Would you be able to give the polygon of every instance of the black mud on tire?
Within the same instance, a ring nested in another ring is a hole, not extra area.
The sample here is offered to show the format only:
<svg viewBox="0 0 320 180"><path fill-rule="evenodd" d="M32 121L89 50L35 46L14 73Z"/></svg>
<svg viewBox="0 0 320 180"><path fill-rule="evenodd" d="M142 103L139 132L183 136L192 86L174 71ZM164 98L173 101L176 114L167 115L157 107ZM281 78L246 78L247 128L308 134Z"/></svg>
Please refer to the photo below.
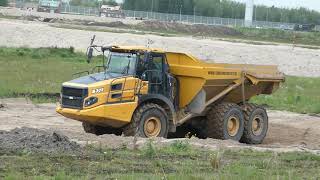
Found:
<svg viewBox="0 0 320 180"><path fill-rule="evenodd" d="M266 136L268 129L268 116L266 111L265 108L262 107L254 104L246 104L246 109L244 112L244 120L245 118L244 125L244 132L240 142L250 144L261 144ZM260 133L256 134L253 133L252 124L255 117L259 116L262 120L262 125L260 125L261 131Z"/></svg>
<svg viewBox="0 0 320 180"><path fill-rule="evenodd" d="M244 119L243 114L241 108L237 104L231 103L223 103L216 105L208 112L207 117L207 135L209 138L222 139L222 140L231 139L237 141L239 141L243 134L244 128ZM239 127L237 132L234 136L230 136L228 132L228 119L232 116L236 116L239 120Z"/></svg>

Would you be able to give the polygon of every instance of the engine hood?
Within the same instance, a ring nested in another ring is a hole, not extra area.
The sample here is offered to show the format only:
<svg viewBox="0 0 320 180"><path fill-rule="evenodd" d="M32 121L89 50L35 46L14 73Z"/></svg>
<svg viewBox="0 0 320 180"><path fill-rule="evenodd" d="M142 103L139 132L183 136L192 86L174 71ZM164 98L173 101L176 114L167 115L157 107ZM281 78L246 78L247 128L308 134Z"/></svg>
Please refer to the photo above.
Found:
<svg viewBox="0 0 320 180"><path fill-rule="evenodd" d="M91 74L90 75L82 77L75 79L72 80L67 82L69 84L74 84L87 85L95 83L106 80L116 78L123 76L124 76L123 74L113 73L108 73L103 72L99 73Z"/></svg>

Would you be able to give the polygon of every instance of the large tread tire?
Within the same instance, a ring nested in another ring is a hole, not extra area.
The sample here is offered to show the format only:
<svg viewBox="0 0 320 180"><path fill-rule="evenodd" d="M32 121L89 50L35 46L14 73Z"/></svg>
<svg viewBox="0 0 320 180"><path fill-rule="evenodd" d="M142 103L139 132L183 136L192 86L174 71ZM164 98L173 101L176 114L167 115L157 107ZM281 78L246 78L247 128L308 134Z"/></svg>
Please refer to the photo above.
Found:
<svg viewBox="0 0 320 180"><path fill-rule="evenodd" d="M261 144L266 136L268 129L268 116L266 110L266 109L261 106L255 104L247 103L244 112L244 132L240 142L250 144ZM256 135L253 133L252 124L253 119L259 115L263 118L263 123L261 131L262 132L257 135ZM242 105L243 107L245 106L243 105Z"/></svg>
<svg viewBox="0 0 320 180"><path fill-rule="evenodd" d="M159 137L165 137L165 139L168 135L169 125L169 119L165 109L158 105L153 103L148 103L141 105L135 112L132 119L130 124L129 124L123 128L123 134L126 136L148 137L144 131L144 124L147 119L151 117L158 117L161 123L161 128L160 133L156 136Z"/></svg>
<svg viewBox="0 0 320 180"><path fill-rule="evenodd" d="M122 130L120 129L109 127L104 127L96 125L91 124L86 122L83 122L82 125L85 132L88 133L94 134L98 136L100 135L107 134L111 134L120 135L122 134Z"/></svg>
<svg viewBox="0 0 320 180"><path fill-rule="evenodd" d="M244 119L243 114L241 108L237 104L231 103L222 103L216 105L208 112L207 117L207 136L210 138L220 139L224 140L229 139L237 141L239 141L243 134L244 128ZM235 135L231 136L228 132L228 119L232 116L236 116L239 120L239 126L238 130Z"/></svg>

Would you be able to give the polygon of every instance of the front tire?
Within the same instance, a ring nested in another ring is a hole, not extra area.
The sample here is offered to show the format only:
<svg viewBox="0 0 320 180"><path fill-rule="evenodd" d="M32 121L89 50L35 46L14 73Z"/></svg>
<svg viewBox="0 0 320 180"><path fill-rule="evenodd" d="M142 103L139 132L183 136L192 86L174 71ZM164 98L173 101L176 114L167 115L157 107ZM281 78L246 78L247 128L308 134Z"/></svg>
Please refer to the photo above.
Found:
<svg viewBox="0 0 320 180"><path fill-rule="evenodd" d="M169 128L169 123L168 116L165 110L160 106L156 104L152 103L146 103L148 104L144 104L136 110L133 116L131 123L124 128L123 132L125 136L134 136L136 135L140 137L147 137L145 138L154 137L167 137Z"/></svg>
<svg viewBox="0 0 320 180"><path fill-rule="evenodd" d="M211 138L220 139L224 140L229 139L237 141L239 141L243 134L244 128L244 119L243 114L241 109L237 104L231 103L223 103L216 105L208 112L207 117L207 136Z"/></svg>
<svg viewBox="0 0 320 180"><path fill-rule="evenodd" d="M244 133L240 141L241 142L249 144L261 144L266 136L268 129L268 116L266 111L263 107L253 104L248 104L246 105L246 109L244 112L245 121L244 126Z"/></svg>

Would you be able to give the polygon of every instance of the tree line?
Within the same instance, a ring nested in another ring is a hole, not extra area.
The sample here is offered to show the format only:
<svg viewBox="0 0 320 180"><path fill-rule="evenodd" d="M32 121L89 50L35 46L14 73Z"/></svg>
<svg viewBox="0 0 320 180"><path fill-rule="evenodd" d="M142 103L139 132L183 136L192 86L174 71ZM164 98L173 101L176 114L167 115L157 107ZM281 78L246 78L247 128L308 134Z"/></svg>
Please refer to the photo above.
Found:
<svg viewBox="0 0 320 180"><path fill-rule="evenodd" d="M8 4L8 0L0 0L0 6L7 6Z"/></svg>
<svg viewBox="0 0 320 180"><path fill-rule="evenodd" d="M245 3L242 3L229 0L124 0L123 9L129 10L144 11L149 11L165 13L172 13L179 14L180 12L183 14L190 15L205 16L216 17L229 18L244 19L245 13ZM303 8L290 9L286 8L270 7L259 5L254 7L254 13L253 19L259 21L286 22L294 23L313 24L320 24L320 12Z"/></svg>

